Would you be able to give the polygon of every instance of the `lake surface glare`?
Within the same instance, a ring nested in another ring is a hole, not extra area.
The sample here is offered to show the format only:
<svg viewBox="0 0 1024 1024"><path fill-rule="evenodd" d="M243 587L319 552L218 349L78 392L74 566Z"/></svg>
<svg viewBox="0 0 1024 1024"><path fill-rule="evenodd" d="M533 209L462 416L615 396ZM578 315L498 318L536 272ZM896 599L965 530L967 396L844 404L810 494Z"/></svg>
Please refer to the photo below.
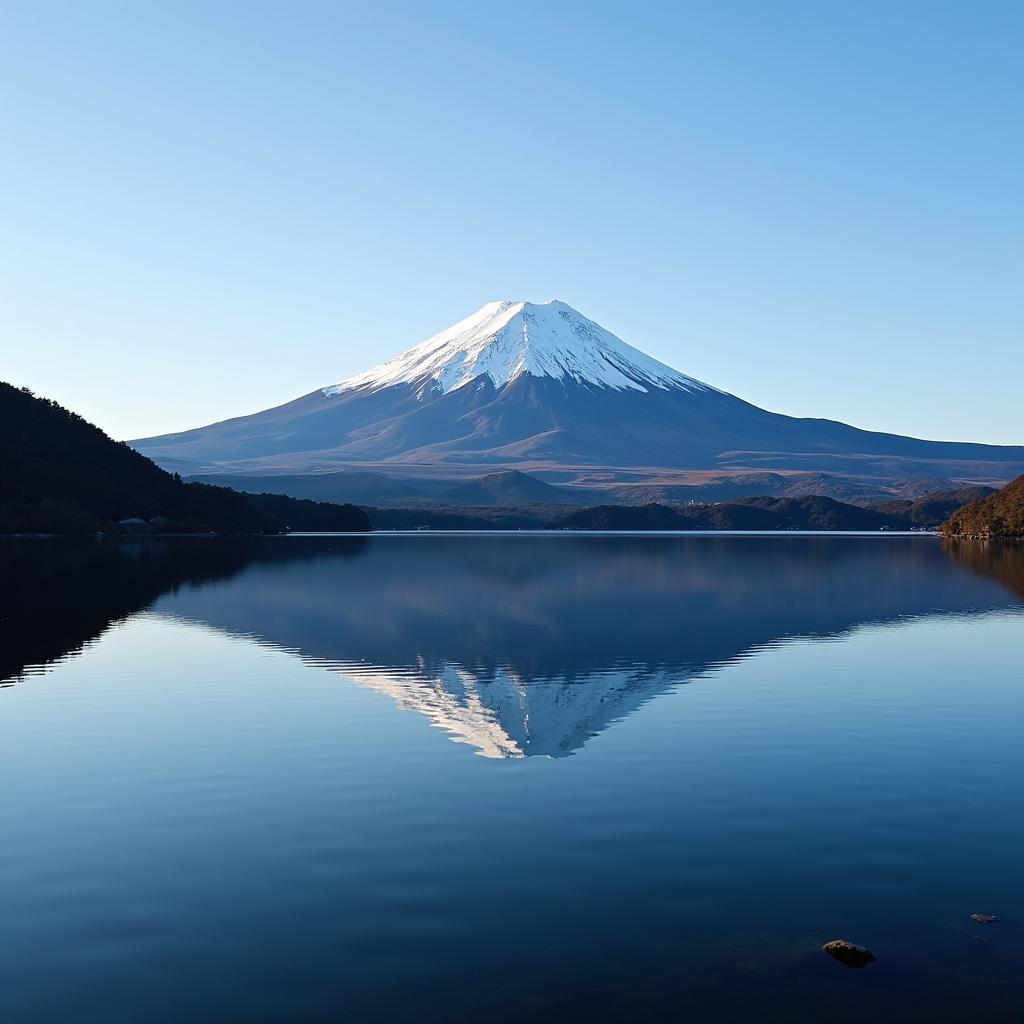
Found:
<svg viewBox="0 0 1024 1024"><path fill-rule="evenodd" d="M510 1021L1018 1021L1024 1018L1024 673L1024 547L978 543L949 546L930 536L451 537L431 535L121 543L4 542L0 672L0 1020L14 1022ZM867 945L879 959L862 970L847 969L820 950L835 937ZM974 912L999 915L992 925L971 921Z"/></svg>

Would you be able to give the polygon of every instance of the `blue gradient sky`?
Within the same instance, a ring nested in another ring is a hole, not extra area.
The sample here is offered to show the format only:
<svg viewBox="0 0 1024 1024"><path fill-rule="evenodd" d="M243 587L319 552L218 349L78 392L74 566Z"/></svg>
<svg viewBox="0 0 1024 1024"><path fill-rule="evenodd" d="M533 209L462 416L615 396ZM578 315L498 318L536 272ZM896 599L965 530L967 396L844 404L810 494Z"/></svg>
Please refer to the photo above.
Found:
<svg viewBox="0 0 1024 1024"><path fill-rule="evenodd" d="M626 340L692 375L770 409L928 437L1024 443L1024 249L1023 4L899 3L514 4L5 4L0 15L0 347L0 377L56 398L123 438L189 427L279 403L365 368L498 298L563 299Z"/></svg>

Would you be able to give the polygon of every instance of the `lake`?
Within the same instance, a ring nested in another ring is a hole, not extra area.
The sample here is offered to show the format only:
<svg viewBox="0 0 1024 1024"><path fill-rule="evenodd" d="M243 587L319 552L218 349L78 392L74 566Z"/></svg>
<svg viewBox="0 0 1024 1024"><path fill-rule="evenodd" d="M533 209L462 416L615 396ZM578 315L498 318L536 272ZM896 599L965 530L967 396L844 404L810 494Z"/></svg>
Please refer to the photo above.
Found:
<svg viewBox="0 0 1024 1024"><path fill-rule="evenodd" d="M420 535L255 541L4 542L0 714L0 1019L11 1022L503 1021L1006 1021L1024 1018L1024 744L1024 547L981 543L950 546L933 537ZM820 951L835 937L869 946L878 961L852 970Z"/></svg>

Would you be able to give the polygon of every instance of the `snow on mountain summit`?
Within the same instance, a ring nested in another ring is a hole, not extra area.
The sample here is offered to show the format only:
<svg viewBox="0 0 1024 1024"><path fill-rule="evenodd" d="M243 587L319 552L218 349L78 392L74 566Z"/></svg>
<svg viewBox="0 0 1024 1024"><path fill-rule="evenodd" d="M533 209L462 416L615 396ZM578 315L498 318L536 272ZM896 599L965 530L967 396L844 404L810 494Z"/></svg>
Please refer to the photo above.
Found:
<svg viewBox="0 0 1024 1024"><path fill-rule="evenodd" d="M132 446L165 468L200 475L299 476L348 473L352 479L337 484L340 500L351 500L363 470L382 481L372 485L385 502L402 495L450 493L449 485L465 490L471 479L514 470L565 473L557 479L589 488L597 481L688 487L687 473L720 468L723 473L818 471L882 480L918 478L923 472L979 481L1024 473L1024 448L933 442L862 430L838 422L774 414L684 375L632 347L563 303L492 302L433 338L366 372L267 409L173 434L135 440ZM506 480L492 492L532 503L537 491ZM444 481L446 487L420 491L419 480ZM391 480L383 470L391 465L400 476ZM477 490L491 496L492 489L481 482Z"/></svg>
<svg viewBox="0 0 1024 1024"><path fill-rule="evenodd" d="M434 386L446 394L485 374L498 389L524 374L572 381L594 387L646 391L650 389L700 391L714 390L633 348L563 302L555 300L540 304L506 300L489 303L449 328L385 362L322 391L327 397L355 389L376 390L402 383Z"/></svg>

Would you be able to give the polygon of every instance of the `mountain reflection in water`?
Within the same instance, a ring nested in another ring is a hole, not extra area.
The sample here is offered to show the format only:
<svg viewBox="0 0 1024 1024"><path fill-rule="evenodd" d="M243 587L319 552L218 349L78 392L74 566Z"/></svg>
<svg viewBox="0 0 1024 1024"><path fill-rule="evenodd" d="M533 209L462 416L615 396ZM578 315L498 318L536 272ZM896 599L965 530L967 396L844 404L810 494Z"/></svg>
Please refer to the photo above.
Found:
<svg viewBox="0 0 1024 1024"><path fill-rule="evenodd" d="M123 545L11 543L0 548L5 583L4 638L0 678L14 679L86 646L112 623L144 609L274 645L381 692L489 757L565 756L660 693L788 638L834 638L864 624L943 614L969 614L1015 605L1024 593L1024 550L1020 546L971 543L944 546L932 537L708 536L682 537L432 536L361 538L282 538L257 542L151 541Z"/></svg>

